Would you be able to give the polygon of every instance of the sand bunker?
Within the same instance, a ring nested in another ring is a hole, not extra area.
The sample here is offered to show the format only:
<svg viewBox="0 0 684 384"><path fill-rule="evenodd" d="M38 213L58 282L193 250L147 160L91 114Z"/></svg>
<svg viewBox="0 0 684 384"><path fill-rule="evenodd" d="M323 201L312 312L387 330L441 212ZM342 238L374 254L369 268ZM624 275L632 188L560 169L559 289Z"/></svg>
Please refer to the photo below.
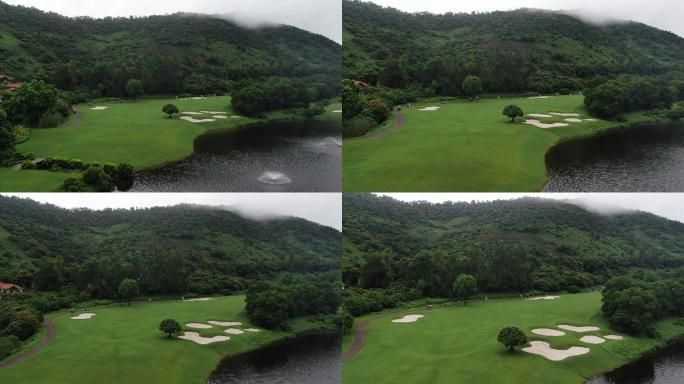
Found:
<svg viewBox="0 0 684 384"><path fill-rule="evenodd" d="M190 98L184 98L180 100L203 100L207 98L203 97L192 97Z"/></svg>
<svg viewBox="0 0 684 384"><path fill-rule="evenodd" d="M593 336L587 335L589 336L584 336L579 340L585 343L592 344L601 344L605 342L605 339L602 338L597 336Z"/></svg>
<svg viewBox="0 0 684 384"><path fill-rule="evenodd" d="M392 320L393 323L408 323L415 322L419 319L425 317L422 315L405 315L403 318L399 319Z"/></svg>
<svg viewBox="0 0 684 384"><path fill-rule="evenodd" d="M530 301L543 300L553 300L558 299L561 297L559 296L542 296L538 297L534 297L526 299L526 300Z"/></svg>
<svg viewBox="0 0 684 384"><path fill-rule="evenodd" d="M549 112L549 114L557 116L570 117L579 117L580 115L581 114L575 113L563 113L553 112Z"/></svg>
<svg viewBox="0 0 684 384"><path fill-rule="evenodd" d="M237 335L243 334L244 332L243 330L232 328L230 328L225 330L224 329L224 333L230 334Z"/></svg>
<svg viewBox="0 0 684 384"><path fill-rule="evenodd" d="M330 112L334 113L343 113L343 111L341 110L334 110Z"/></svg>
<svg viewBox="0 0 684 384"><path fill-rule="evenodd" d="M213 328L212 325L205 324L199 323L187 323L186 326L190 328L199 329L206 329Z"/></svg>
<svg viewBox="0 0 684 384"><path fill-rule="evenodd" d="M213 299L211 298L194 298L196 299L192 299L184 300L189 302L198 301L208 301Z"/></svg>
<svg viewBox="0 0 684 384"><path fill-rule="evenodd" d="M248 332L256 333L261 331L260 329L252 328L246 328L248 329L243 329Z"/></svg>
<svg viewBox="0 0 684 384"><path fill-rule="evenodd" d="M422 109L418 110L420 111L424 111L433 112L438 110L442 107L434 106L429 106L431 107L426 107Z"/></svg>
<svg viewBox="0 0 684 384"><path fill-rule="evenodd" d="M77 316L71 317L71 319L77 320L81 320L90 319L97 314L91 313L82 313Z"/></svg>
<svg viewBox="0 0 684 384"><path fill-rule="evenodd" d="M227 112L213 111L209 111L203 110L199 112L201 112L205 114L218 115L223 115L227 114Z"/></svg>
<svg viewBox="0 0 684 384"><path fill-rule="evenodd" d="M207 323L219 326L226 327L228 327L239 326L243 324L240 322L230 322L212 321L208 321Z"/></svg>
<svg viewBox="0 0 684 384"><path fill-rule="evenodd" d="M583 333L586 332L598 331L601 328L594 326L579 326L563 325L559 325L558 328L559 328L575 332Z"/></svg>
<svg viewBox="0 0 684 384"><path fill-rule="evenodd" d="M584 119L584 121L586 121L595 122L599 120L597 119L595 119L592 118L588 119Z"/></svg>
<svg viewBox="0 0 684 384"><path fill-rule="evenodd" d="M216 120L212 118L210 119L196 119L190 116L184 116L180 117L181 120L185 120L194 123L203 123L212 122L216 121Z"/></svg>
<svg viewBox="0 0 684 384"><path fill-rule="evenodd" d="M582 119L572 118L567 118L563 120L567 122L578 123L583 121Z"/></svg>
<svg viewBox="0 0 684 384"><path fill-rule="evenodd" d="M539 113L531 113L526 116L542 118L549 118L554 117L551 115Z"/></svg>
<svg viewBox="0 0 684 384"><path fill-rule="evenodd" d="M545 129L552 128L561 127L565 127L569 125L565 123L554 123L546 124L548 123L543 123L539 120L529 119L522 122L525 124L536 126L536 127Z"/></svg>
<svg viewBox="0 0 684 384"><path fill-rule="evenodd" d="M548 343L541 341L530 341L531 347L522 348L522 351L542 356L551 361L561 361L569 357L581 355L591 352L589 348L574 346L565 350L552 349Z"/></svg>
<svg viewBox="0 0 684 384"><path fill-rule="evenodd" d="M534 97L528 97L528 99L548 99L553 97L551 96L538 96Z"/></svg>
<svg viewBox="0 0 684 384"><path fill-rule="evenodd" d="M532 333L539 335L546 336L551 336L555 337L564 336L565 332L553 329L545 328L538 328L536 329L532 329Z"/></svg>
<svg viewBox="0 0 684 384"><path fill-rule="evenodd" d="M624 339L624 337L619 335L607 335L603 336L605 339L614 340L620 340Z"/></svg>
<svg viewBox="0 0 684 384"><path fill-rule="evenodd" d="M190 115L204 115L204 113L198 112L184 112L181 114Z"/></svg>
<svg viewBox="0 0 684 384"><path fill-rule="evenodd" d="M216 336L209 338L202 337L198 333L194 332L183 332L185 333L177 338L192 341L201 345L205 345L218 342L222 342L226 341L231 338L227 336Z"/></svg>
<svg viewBox="0 0 684 384"><path fill-rule="evenodd" d="M234 115L230 116L230 118L237 119L242 118L242 116L241 116Z"/></svg>
<svg viewBox="0 0 684 384"><path fill-rule="evenodd" d="M97 111L104 110L108 109L108 106L95 106L97 107L92 107L91 110L95 110Z"/></svg>
<svg viewBox="0 0 684 384"><path fill-rule="evenodd" d="M214 118L219 119L228 119L228 117L226 116L220 115L217 115L213 116Z"/></svg>

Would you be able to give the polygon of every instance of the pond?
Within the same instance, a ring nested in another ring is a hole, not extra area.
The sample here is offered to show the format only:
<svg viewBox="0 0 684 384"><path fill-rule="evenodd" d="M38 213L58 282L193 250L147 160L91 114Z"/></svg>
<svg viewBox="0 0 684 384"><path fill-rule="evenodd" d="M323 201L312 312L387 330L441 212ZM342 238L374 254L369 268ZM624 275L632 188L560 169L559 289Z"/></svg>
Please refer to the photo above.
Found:
<svg viewBox="0 0 684 384"><path fill-rule="evenodd" d="M341 190L341 163L342 149L340 121L310 121L280 121L252 124L236 128L212 130L195 139L193 155L181 161L138 173L132 192L335 192Z"/></svg>
<svg viewBox="0 0 684 384"><path fill-rule="evenodd" d="M644 124L625 129L613 131L605 134L561 143L549 151L546 157L546 164L548 172L548 181L542 191L546 192L684 192L684 123L667 123L665 124Z"/></svg>
<svg viewBox="0 0 684 384"><path fill-rule="evenodd" d="M341 368L341 339L339 335L329 334L310 334L239 355L225 359L217 368L207 383L212 384L229 384L233 383L248 384L265 384L269 383L288 384L338 384L342 383Z"/></svg>
<svg viewBox="0 0 684 384"><path fill-rule="evenodd" d="M680 384L684 382L684 341L671 345L651 355L629 364L609 373L604 374L589 380L586 384Z"/></svg>

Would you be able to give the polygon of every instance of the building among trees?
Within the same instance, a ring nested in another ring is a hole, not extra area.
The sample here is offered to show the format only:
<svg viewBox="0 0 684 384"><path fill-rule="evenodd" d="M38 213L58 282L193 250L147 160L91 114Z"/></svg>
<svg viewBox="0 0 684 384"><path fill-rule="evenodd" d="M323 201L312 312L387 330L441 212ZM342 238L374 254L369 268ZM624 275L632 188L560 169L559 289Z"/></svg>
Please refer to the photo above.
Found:
<svg viewBox="0 0 684 384"><path fill-rule="evenodd" d="M1 283L0 281L0 294L4 294L8 293L10 294L17 293L21 293L25 290L22 287L11 283Z"/></svg>

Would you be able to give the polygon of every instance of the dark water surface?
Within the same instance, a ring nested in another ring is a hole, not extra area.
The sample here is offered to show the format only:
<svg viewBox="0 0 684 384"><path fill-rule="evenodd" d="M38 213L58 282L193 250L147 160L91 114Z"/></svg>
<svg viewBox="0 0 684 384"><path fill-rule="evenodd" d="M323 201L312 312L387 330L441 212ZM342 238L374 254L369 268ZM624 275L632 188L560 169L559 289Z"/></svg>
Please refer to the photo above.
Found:
<svg viewBox="0 0 684 384"><path fill-rule="evenodd" d="M341 364L341 339L338 335L322 334L301 336L295 339L226 359L219 366L207 383L212 384L337 384L342 383Z"/></svg>
<svg viewBox="0 0 684 384"><path fill-rule="evenodd" d="M652 355L620 368L612 372L599 376L587 381L587 384L680 384L684 383L684 342L680 342L669 346Z"/></svg>
<svg viewBox="0 0 684 384"><path fill-rule="evenodd" d="M561 143L548 152L546 159L549 179L543 191L547 192L684 192L684 124L669 123L667 124L646 124L593 137Z"/></svg>
<svg viewBox="0 0 684 384"><path fill-rule="evenodd" d="M184 160L138 174L131 192L327 192L341 191L341 132L340 123L336 121L313 121L284 121L249 125L238 128L212 130L197 138L194 143L194 154Z"/></svg>

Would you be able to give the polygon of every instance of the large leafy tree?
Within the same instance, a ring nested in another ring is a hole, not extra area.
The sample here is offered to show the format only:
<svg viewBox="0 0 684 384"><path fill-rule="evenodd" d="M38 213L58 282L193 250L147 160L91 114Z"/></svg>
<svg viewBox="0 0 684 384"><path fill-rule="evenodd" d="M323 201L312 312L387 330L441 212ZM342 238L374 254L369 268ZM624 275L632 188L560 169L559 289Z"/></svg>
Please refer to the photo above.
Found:
<svg viewBox="0 0 684 384"><path fill-rule="evenodd" d="M32 126L37 125L41 118L53 108L57 100L57 91L55 87L46 83L41 80L34 80L15 91L13 95L6 104L5 108L11 122L18 123L25 123Z"/></svg>
<svg viewBox="0 0 684 384"><path fill-rule="evenodd" d="M478 292L478 289L476 279L472 275L462 274L455 279L453 286L453 289L455 297L461 299L464 305L466 305L468 300Z"/></svg>
<svg viewBox="0 0 684 384"><path fill-rule="evenodd" d="M482 82L479 77L472 75L468 75L464 80L462 85L462 89L465 95L469 97L473 97L477 96L483 92Z"/></svg>
<svg viewBox="0 0 684 384"><path fill-rule="evenodd" d="M503 113L505 115L511 119L511 122L515 122L516 117L522 117L524 114L523 110L518 106L516 105L509 105L504 108Z"/></svg>
<svg viewBox="0 0 684 384"><path fill-rule="evenodd" d="M138 97L142 95L144 91L142 82L137 79L130 79L127 83L125 87L125 91L127 96L135 101Z"/></svg>
<svg viewBox="0 0 684 384"><path fill-rule="evenodd" d="M0 159L1 159L10 155L14 152L14 135L12 127L10 123L4 110L0 109Z"/></svg>
<svg viewBox="0 0 684 384"><path fill-rule="evenodd" d="M118 288L118 292L121 299L126 301L128 306L130 306L131 301L140 294L138 281L131 279L125 279L121 281L121 282Z"/></svg>
<svg viewBox="0 0 684 384"><path fill-rule="evenodd" d="M179 323L176 321L172 319L166 319L161 322L159 326L159 330L163 332L167 335L168 338L170 338L181 331L181 327Z"/></svg>
<svg viewBox="0 0 684 384"><path fill-rule="evenodd" d="M526 334L519 328L514 326L510 326L502 329L496 339L500 342L511 351L514 351L514 348L520 346L527 344L528 340Z"/></svg>

